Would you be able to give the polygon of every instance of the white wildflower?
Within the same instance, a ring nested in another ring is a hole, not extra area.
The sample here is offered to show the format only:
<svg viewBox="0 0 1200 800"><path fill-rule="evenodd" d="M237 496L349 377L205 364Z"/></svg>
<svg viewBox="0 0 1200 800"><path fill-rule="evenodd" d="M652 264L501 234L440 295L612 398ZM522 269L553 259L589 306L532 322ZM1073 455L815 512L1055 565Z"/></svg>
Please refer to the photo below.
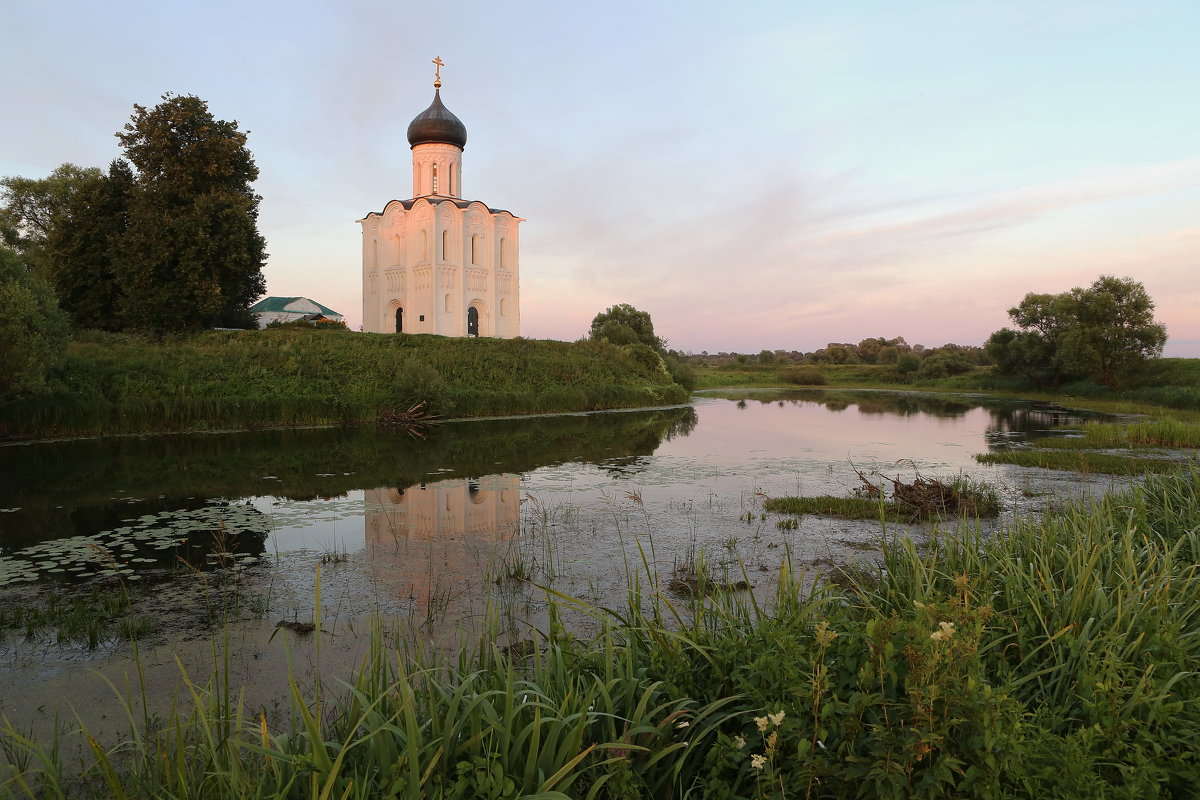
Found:
<svg viewBox="0 0 1200 800"><path fill-rule="evenodd" d="M951 622L943 621L939 623L939 630L931 633L930 638L939 641L951 639L955 632L955 625Z"/></svg>

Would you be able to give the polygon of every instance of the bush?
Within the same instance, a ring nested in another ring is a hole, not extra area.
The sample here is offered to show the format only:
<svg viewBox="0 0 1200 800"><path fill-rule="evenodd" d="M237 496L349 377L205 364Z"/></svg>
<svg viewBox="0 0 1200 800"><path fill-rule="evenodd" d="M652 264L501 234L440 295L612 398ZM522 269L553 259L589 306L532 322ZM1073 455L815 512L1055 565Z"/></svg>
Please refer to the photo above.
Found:
<svg viewBox="0 0 1200 800"><path fill-rule="evenodd" d="M944 378L968 372L974 368L974 364L963 354L955 352L939 352L924 358L916 372L918 379L933 379Z"/></svg>
<svg viewBox="0 0 1200 800"><path fill-rule="evenodd" d="M59 307L53 291L47 283L29 273L14 252L0 246L0 399L28 395L40 395L50 391L49 376L64 361L69 335L67 316Z"/></svg>
<svg viewBox="0 0 1200 800"><path fill-rule="evenodd" d="M690 392L696 388L698 377L695 369L688 364L684 363L674 356L668 355L664 357L664 363L671 377L674 382Z"/></svg>
<svg viewBox="0 0 1200 800"><path fill-rule="evenodd" d="M779 380L794 385L824 385L828 382L825 375L818 367L808 365L804 366L791 366L780 369L777 373Z"/></svg>

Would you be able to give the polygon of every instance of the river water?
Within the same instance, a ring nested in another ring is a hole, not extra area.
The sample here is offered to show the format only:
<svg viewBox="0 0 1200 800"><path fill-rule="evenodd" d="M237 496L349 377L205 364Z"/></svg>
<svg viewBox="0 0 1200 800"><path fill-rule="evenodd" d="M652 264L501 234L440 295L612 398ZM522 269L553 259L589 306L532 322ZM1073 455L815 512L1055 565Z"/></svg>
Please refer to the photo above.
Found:
<svg viewBox="0 0 1200 800"><path fill-rule="evenodd" d="M689 406L650 410L443 423L417 437L402 431L365 427L116 438L0 446L0 602L20 605L89 592L125 592L141 625L141 656L170 673L189 651L202 662L214 630L233 631L246 679L282 668L277 622L310 622L319 611L322 634L350 659L368 618L384 618L390 630L437 639L499 625L517 640L544 623L549 591L597 605L620 606L631 579L668 597L672 582L703 569L716 578L768 595L784 561L803 569L872 558L881 540L881 525L803 516L796 527L761 509L764 498L785 495L845 495L860 484L858 471L903 478L971 476L997 487L1009 518L1083 492L1103 491L1107 483L1055 472L976 464L974 454L1021 443L1031 434L1068 432L1084 420L1080 414L1024 402L886 392L800 390L702 394ZM0 710L20 717L28 700L58 691L85 666L103 671L129 655L130 643L113 630L91 645L44 635L28 641L9 629L0 640ZM923 526L889 526L888 534L927 536Z"/></svg>

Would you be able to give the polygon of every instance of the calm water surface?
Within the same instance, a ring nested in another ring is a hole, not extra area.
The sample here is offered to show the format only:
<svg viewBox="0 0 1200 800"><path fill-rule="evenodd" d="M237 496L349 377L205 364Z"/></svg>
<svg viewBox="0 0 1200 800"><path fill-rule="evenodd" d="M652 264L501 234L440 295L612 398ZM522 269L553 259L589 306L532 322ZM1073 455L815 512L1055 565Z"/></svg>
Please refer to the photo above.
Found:
<svg viewBox="0 0 1200 800"><path fill-rule="evenodd" d="M845 494L858 484L855 468L900 477L971 475L999 487L1009 515L1037 509L1050 498L1106 489L1072 474L977 465L973 454L1022 442L1031 433L1066 431L1082 422L1080 415L1024 403L895 393L810 391L699 397L692 406L645 411L451 423L438 426L424 439L373 427L125 438L0 446L0 605L43 604L52 596L125 587L137 616L149 623L136 655L115 632L94 650L49 636L23 642L19 631L0 630L0 713L33 726L55 726L54 706L65 697L96 726L117 725L111 687L136 679L164 703L178 690L179 669L205 675L219 646L252 704L278 704L289 671L316 680L348 672L360 657L368 619L377 618L395 635L438 640L441 647L486 625L517 641L547 623L547 588L594 604L621 607L630 577L670 597L671 581L702 561L717 579L748 580L756 594L769 595L783 562L821 567L875 555L881 536L880 525L804 516L796 529L778 527L782 517L762 513L763 498L791 494ZM276 620L313 620L319 574L321 635L278 635ZM893 525L890 530L922 537L925 528Z"/></svg>
<svg viewBox="0 0 1200 800"><path fill-rule="evenodd" d="M1042 484L1062 479L1050 472L979 466L972 456L1046 430L1062 430L1081 423L1079 414L1017 402L881 392L829 392L808 390L697 398L693 406L660 410L453 423L438 426L425 440L387 429L356 428L123 438L0 447L0 587L51 582L72 584L114 576L130 582L175 580L206 570L283 569L294 554L321 554L328 564L367 559L390 593L428 602L430 593L538 565L578 587L602 583L626 563L634 537L649 536L656 568L668 568L704 552L712 559L776 567L781 544L795 557L811 560L836 556L840 545L879 536L875 526L805 517L800 529L784 532L761 513L762 498L790 494L845 494L858 484L855 468L898 476L979 476L1001 487L1011 511L1021 508L1034 472ZM522 541L522 531L541 542L537 548Z"/></svg>

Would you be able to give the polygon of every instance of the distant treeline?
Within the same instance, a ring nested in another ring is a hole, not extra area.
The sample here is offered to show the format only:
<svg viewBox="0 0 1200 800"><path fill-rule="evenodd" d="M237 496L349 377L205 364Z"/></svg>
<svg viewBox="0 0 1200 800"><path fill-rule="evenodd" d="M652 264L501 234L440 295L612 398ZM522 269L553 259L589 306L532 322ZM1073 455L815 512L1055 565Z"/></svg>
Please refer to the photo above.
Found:
<svg viewBox="0 0 1200 800"><path fill-rule="evenodd" d="M779 366L794 365L853 365L862 364L891 366L901 375L925 378L941 378L968 372L979 366L986 366L993 363L984 348L950 343L937 347L929 347L919 344L911 345L902 337L887 338L875 337L864 339L857 344L832 342L817 350L808 352L793 350L763 350L756 354L726 353L671 353L677 358L696 367L725 367L754 364Z"/></svg>
<svg viewBox="0 0 1200 800"><path fill-rule="evenodd" d="M934 390L1000 392L1025 395L1050 393L1055 396L1107 400L1200 411L1200 359L1148 358L1126 366L1119 390L1092 376L1068 376L1051 386L1022 374L1007 373L992 359L988 349L954 344L931 347L908 345L902 337L866 339L857 344L831 343L813 352L777 350L750 354L728 353L669 353L684 369L694 372L694 385L700 389L743 386L770 387L803 386L882 387L892 386Z"/></svg>

